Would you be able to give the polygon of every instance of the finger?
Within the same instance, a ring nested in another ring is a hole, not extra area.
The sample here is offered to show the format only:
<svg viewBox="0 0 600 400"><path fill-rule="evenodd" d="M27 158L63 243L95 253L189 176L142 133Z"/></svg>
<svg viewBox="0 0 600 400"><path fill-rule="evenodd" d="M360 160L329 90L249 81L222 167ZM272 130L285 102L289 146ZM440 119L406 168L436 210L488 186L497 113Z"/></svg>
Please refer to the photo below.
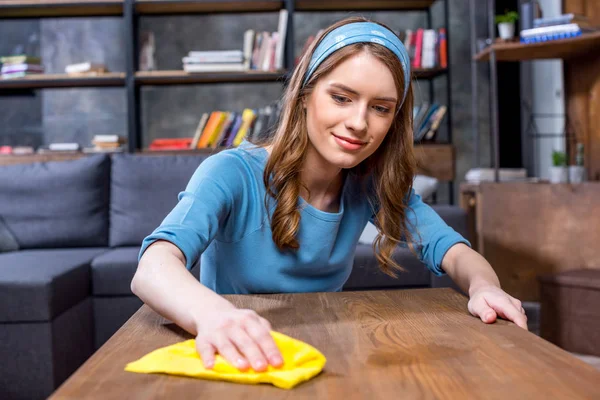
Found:
<svg viewBox="0 0 600 400"><path fill-rule="evenodd" d="M240 352L249 360L253 369L260 372L266 370L267 366L267 362L263 353L257 344L243 328L233 328L230 333L231 340L237 347Z"/></svg>
<svg viewBox="0 0 600 400"><path fill-rule="evenodd" d="M479 317L483 322L488 323L493 323L496 319L497 315L493 308L490 307L485 300L486 299L481 299L480 301L470 304L471 308L471 313L475 316Z"/></svg>
<svg viewBox="0 0 600 400"><path fill-rule="evenodd" d="M269 332L273 330L273 329L270 323L267 319L260 317L259 316L259 321L264 328Z"/></svg>
<svg viewBox="0 0 600 400"><path fill-rule="evenodd" d="M510 297L510 300L511 302L515 307L518 310L522 313L525 314L524 308L522 306L522 302L516 298Z"/></svg>
<svg viewBox="0 0 600 400"><path fill-rule="evenodd" d="M215 348L207 341L198 337L195 342L196 349L201 358L201 360L205 368L210 369L214 368L215 354Z"/></svg>
<svg viewBox="0 0 600 400"><path fill-rule="evenodd" d="M246 330L251 338L258 344L262 352L269 361L269 363L275 367L280 367L283 363L283 359L280 351L270 333L270 329L265 328L264 323L260 321L248 323L246 326ZM270 325L267 320L267 324Z"/></svg>
<svg viewBox="0 0 600 400"><path fill-rule="evenodd" d="M496 308L495 306L496 311L500 317L511 321L520 327L524 329L528 330L527 323L527 317L516 308L510 301L502 300Z"/></svg>
<svg viewBox="0 0 600 400"><path fill-rule="evenodd" d="M246 370L249 368L249 364L247 360L242 356L236 347L229 338L229 337L224 334L221 334L216 337L215 343L217 350L221 356L225 358L230 364L241 370Z"/></svg>

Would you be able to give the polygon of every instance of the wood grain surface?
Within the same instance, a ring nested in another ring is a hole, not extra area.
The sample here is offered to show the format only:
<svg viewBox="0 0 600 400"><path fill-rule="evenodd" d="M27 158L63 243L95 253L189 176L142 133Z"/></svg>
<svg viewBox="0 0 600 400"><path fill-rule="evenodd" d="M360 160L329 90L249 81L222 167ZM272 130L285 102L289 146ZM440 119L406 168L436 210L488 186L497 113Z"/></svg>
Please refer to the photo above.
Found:
<svg viewBox="0 0 600 400"><path fill-rule="evenodd" d="M288 391L265 385L246 385L154 374L150 375L124 372L125 365L158 348L190 338L188 334L144 306L97 352L55 392L51 399L196 399L203 398L228 399L277 399L300 398L323 399L388 398L401 399L582 399L600 398L600 372L550 343L506 321L486 325L466 311L467 298L450 289L436 289L240 296L225 296L237 306L253 309L272 322L274 329L313 345L326 355L327 363L322 374Z"/></svg>

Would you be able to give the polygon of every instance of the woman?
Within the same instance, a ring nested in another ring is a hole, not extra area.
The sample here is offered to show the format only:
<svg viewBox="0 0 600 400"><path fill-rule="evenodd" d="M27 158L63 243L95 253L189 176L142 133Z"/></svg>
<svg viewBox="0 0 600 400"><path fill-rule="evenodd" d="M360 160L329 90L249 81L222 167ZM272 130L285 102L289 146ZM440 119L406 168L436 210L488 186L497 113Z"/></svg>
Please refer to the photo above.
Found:
<svg viewBox="0 0 600 400"><path fill-rule="evenodd" d="M216 352L240 369L266 370L268 364L281 366L281 356L270 335L271 324L251 310L238 310L219 294L241 293L339 291L350 274L356 244L368 220L378 225L379 234L374 245L381 268L389 275L402 268L390 258L395 246L405 243L438 275L446 273L470 296L468 310L486 323L492 323L498 316L512 321L526 329L526 317L520 301L503 292L490 265L413 192L412 184L415 168L412 141L412 99L409 58L400 40L387 27L358 18L350 18L332 25L301 59L286 90L280 123L272 139L258 144L243 143L239 148L223 151L205 160L194 174L176 206L160 225L142 244L138 269L132 282L132 291L156 311L196 336L197 349L206 367L212 368ZM188 271L201 255L200 283Z"/></svg>

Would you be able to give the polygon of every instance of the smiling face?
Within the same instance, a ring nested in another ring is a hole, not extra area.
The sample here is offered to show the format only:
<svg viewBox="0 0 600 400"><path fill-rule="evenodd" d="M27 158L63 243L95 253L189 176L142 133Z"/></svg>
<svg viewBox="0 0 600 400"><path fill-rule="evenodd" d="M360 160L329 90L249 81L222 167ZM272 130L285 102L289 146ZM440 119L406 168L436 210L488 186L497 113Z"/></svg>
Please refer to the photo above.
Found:
<svg viewBox="0 0 600 400"><path fill-rule="evenodd" d="M357 165L374 153L385 138L392 124L398 102L398 92L391 72L384 63L367 52L361 52L346 59L330 72L319 79L306 101L306 118L309 141L309 153L312 159L320 163L322 168L351 168Z"/></svg>

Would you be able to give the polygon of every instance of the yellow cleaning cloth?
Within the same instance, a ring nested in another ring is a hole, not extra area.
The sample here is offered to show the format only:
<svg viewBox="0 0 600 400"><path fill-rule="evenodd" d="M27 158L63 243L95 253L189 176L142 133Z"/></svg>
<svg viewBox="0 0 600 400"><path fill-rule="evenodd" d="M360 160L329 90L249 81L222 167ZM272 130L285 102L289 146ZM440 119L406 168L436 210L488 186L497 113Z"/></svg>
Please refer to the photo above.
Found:
<svg viewBox="0 0 600 400"><path fill-rule="evenodd" d="M279 388L290 389L302 382L310 379L321 372L326 362L325 356L315 348L305 343L272 330L271 334L282 355L284 362L281 367L275 368L269 365L267 370L263 372L256 372L250 368L246 371L241 371L227 362L224 358L217 354L213 369L205 369L196 350L194 339L189 340L155 350L134 362L127 364L125 371L141 373L161 373L207 379L228 381L247 384L270 383Z"/></svg>

